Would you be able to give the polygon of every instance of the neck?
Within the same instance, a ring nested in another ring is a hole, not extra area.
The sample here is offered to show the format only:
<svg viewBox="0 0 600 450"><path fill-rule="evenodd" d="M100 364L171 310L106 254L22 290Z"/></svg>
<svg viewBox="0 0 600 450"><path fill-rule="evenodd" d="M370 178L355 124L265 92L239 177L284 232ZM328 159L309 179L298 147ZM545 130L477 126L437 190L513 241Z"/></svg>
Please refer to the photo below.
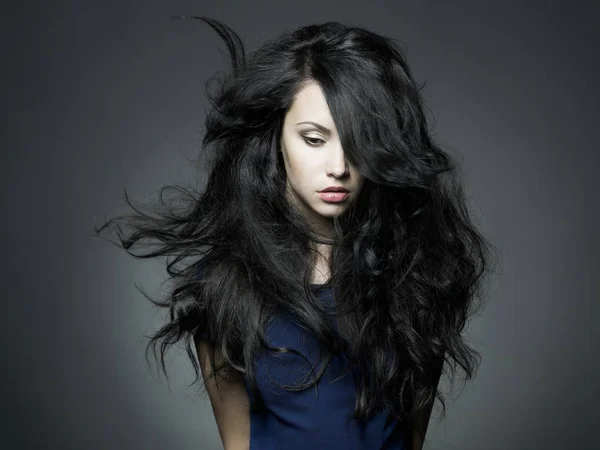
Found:
<svg viewBox="0 0 600 450"><path fill-rule="evenodd" d="M331 276L330 271L331 245L317 243L314 247L316 251L314 255L315 259L313 277L311 281L314 284L323 284L327 282Z"/></svg>

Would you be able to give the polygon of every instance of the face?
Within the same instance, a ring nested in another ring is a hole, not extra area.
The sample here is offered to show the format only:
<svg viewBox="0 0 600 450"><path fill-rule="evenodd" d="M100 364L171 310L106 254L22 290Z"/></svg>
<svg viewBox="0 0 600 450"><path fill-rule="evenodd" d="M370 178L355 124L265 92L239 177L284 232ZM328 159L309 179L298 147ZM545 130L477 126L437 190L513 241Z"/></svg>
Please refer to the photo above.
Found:
<svg viewBox="0 0 600 450"><path fill-rule="evenodd" d="M330 225L333 217L340 215L357 196L363 184L363 177L347 161L325 98L319 85L312 82L299 92L285 118L280 143L287 176L286 195L289 201L296 203L305 214L318 226L322 225L326 226ZM321 192L330 187L344 188L346 192L329 193Z"/></svg>

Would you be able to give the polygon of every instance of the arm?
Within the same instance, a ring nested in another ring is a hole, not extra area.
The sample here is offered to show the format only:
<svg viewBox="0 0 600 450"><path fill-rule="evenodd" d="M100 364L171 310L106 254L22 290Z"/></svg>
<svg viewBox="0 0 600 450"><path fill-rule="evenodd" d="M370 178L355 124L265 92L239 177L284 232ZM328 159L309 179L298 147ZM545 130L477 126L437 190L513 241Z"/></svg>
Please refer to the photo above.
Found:
<svg viewBox="0 0 600 450"><path fill-rule="evenodd" d="M208 379L212 369L208 355L210 344L206 341L196 339L195 344L206 388L209 395L214 415L225 450L236 450L249 449L250 439L250 428L249 399L242 377L235 381L226 381L219 379L219 390L218 392L214 378ZM217 359L218 364L222 361Z"/></svg>

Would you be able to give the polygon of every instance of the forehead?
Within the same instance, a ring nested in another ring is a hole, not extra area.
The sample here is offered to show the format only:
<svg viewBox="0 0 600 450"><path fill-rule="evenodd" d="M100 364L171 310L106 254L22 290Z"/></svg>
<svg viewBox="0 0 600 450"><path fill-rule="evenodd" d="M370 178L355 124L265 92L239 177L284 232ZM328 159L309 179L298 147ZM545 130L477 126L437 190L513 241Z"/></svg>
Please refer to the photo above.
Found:
<svg viewBox="0 0 600 450"><path fill-rule="evenodd" d="M323 93L319 85L313 82L309 84L299 91L294 100L286 116L286 123L292 126L301 121L313 121L332 129L334 124L326 101Z"/></svg>

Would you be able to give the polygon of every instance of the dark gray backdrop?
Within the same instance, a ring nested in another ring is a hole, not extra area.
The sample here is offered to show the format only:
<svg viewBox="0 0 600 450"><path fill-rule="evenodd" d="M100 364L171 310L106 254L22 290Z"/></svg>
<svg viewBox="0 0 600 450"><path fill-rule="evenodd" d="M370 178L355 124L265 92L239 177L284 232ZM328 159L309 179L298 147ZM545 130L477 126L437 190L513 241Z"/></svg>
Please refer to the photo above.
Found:
<svg viewBox="0 0 600 450"><path fill-rule="evenodd" d="M185 355L170 354L171 385L144 364L145 335L156 329L163 318L133 286L136 281L158 296L165 269L161 262L139 262L105 242L85 235L106 216L123 210L123 186L138 200L151 197L166 182L192 182L196 174L185 159L195 156L205 107L204 82L223 65L224 46L214 32L200 22L169 20L170 15L206 15L226 22L243 37L249 51L279 33L308 23L336 20L364 26L406 42L409 61L419 82L427 82L424 92L438 141L464 162L471 200L481 212L484 231L500 250L502 275L492 287L486 311L469 326L471 343L484 353L478 377L448 400L446 421L439 423L437 406L429 428L427 449L597 449L598 397L598 248L598 152L597 9L586 2L549 1L501 2L395 1L343 2L301 1L8 2L2 12L2 124L3 240L8 251L2 260L4 300L2 449L215 449L222 448L209 404L202 404L186 386L194 379Z"/></svg>

